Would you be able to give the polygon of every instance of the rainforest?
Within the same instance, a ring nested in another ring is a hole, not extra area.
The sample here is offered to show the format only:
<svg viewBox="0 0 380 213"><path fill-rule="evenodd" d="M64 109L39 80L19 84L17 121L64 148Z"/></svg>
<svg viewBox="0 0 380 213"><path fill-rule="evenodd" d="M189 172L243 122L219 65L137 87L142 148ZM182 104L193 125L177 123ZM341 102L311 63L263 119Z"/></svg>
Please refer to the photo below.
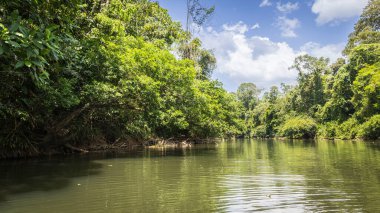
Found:
<svg viewBox="0 0 380 213"><path fill-rule="evenodd" d="M85 151L93 145L111 146L116 144L134 145L154 144L158 141L195 142L213 138L251 137L262 138L284 137L294 139L318 138L333 139L378 139L380 135L380 0L369 1L348 39L342 58L331 62L328 58L299 55L290 68L298 72L297 83L293 85L282 84L263 91L254 84L255 79L247 79L246 83L241 84L236 92L227 92L222 83L211 78L217 62L212 50L202 47L202 41L171 18L167 10L161 7L159 3L147 0L14 0L0 2L0 156L4 158L29 156L52 152ZM216 8L198 8L194 5L188 17L193 23L200 25Z"/></svg>

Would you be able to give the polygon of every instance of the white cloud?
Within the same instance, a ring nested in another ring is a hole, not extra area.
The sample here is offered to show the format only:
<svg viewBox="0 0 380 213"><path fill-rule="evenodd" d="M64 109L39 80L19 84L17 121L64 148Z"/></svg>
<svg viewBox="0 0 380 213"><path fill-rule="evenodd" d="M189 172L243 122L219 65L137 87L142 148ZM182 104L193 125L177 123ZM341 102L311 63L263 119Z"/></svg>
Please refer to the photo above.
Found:
<svg viewBox="0 0 380 213"><path fill-rule="evenodd" d="M369 1L367 0L316 0L312 6L312 12L318 15L316 19L317 24L323 25L329 23L337 23L359 15L360 15L363 9Z"/></svg>
<svg viewBox="0 0 380 213"><path fill-rule="evenodd" d="M268 0L263 0L259 6L259 7L263 7L270 6L273 4Z"/></svg>
<svg viewBox="0 0 380 213"><path fill-rule="evenodd" d="M318 57L329 57L332 62L341 56L341 52L344 47L344 43L335 44L331 44L323 46L314 42L309 42L305 44L298 50L292 48L285 42L275 42L266 37L256 36L247 36L249 28L244 22L239 22L233 25L224 24L221 30L216 30L210 27L200 30L199 35L202 41L203 45L206 49L212 49L217 59L217 68L214 72L214 77L222 81L226 89L230 91L235 91L240 84L244 82L254 82L258 87L267 89L274 85L278 85L282 83L294 84L296 81L297 71L288 69L293 63L296 57L303 54L308 54Z"/></svg>
<svg viewBox="0 0 380 213"><path fill-rule="evenodd" d="M277 25L281 30L281 35L284 37L288 37L290 38L297 37L297 34L295 33L295 29L299 27L300 27L300 23L298 19L296 18L291 19L286 17L287 16L279 16L277 20Z"/></svg>
<svg viewBox="0 0 380 213"><path fill-rule="evenodd" d="M281 4L279 1L277 4L277 10L283 13L290 13L298 9L299 9L299 7L298 2L294 3L288 2L285 4Z"/></svg>
<svg viewBox="0 0 380 213"><path fill-rule="evenodd" d="M281 2L277 2L277 9L282 15L277 18L276 26L280 28L282 37L292 38L297 37L297 34L295 33L295 29L299 27L300 27L300 21L296 18L288 18L287 15L296 10L299 9L298 2L294 3L288 2L284 4L281 4Z"/></svg>
<svg viewBox="0 0 380 213"><path fill-rule="evenodd" d="M257 29L261 28L259 27L261 26L257 23L255 24L251 27L252 30Z"/></svg>
<svg viewBox="0 0 380 213"><path fill-rule="evenodd" d="M331 44L324 46L322 46L318 43L313 42L309 42L305 44L300 48L301 51L309 54L316 57L326 57L330 58L330 62L333 62L340 57L342 57L342 55L341 53L345 46L345 44L343 43L335 44Z"/></svg>
<svg viewBox="0 0 380 213"><path fill-rule="evenodd" d="M252 82L263 88L268 88L273 85L277 85L282 82L287 83L294 83L297 73L289 69L298 53L291 48L286 42L272 42L269 38L257 36L248 37L245 30L229 30L232 29L246 29L249 27L241 22L234 25L225 25L221 31L212 30L211 32L201 31L200 36L206 49L213 49L217 60L217 68L213 75L222 81L228 90L233 91L243 82Z"/></svg>
<svg viewBox="0 0 380 213"><path fill-rule="evenodd" d="M233 25L225 24L223 25L223 29L226 31L236 32L242 34L248 31L248 26L241 21L237 22L239 23Z"/></svg>

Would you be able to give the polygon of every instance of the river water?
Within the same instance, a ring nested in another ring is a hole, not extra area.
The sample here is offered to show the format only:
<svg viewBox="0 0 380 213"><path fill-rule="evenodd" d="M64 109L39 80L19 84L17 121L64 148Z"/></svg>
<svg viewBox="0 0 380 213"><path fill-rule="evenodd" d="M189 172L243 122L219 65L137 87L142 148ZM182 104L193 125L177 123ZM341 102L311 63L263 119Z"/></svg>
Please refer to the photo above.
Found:
<svg viewBox="0 0 380 213"><path fill-rule="evenodd" d="M216 144L196 145L189 148L143 149L121 154L74 155L40 159L0 161L0 212L40 212L189 212L333 212L380 212L380 143L340 141L287 141L265 140L239 140L220 142Z"/></svg>

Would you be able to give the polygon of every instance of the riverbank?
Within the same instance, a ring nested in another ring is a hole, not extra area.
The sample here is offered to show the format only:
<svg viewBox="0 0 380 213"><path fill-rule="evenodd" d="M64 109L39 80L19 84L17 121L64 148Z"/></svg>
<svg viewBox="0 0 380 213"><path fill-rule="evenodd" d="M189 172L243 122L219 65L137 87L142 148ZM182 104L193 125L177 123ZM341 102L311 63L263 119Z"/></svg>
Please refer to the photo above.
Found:
<svg viewBox="0 0 380 213"><path fill-rule="evenodd" d="M76 154L99 153L120 153L127 152L144 148L153 149L160 148L189 148L197 144L213 144L225 139L221 138L208 138L204 139L196 138L170 138L166 139L160 138L154 138L147 140L136 139L132 138L124 139L119 139L112 143L108 142L102 138L98 138L91 141L87 141L80 144L74 143L67 143L57 147L52 147L48 149L40 147L35 147L23 150L6 150L2 149L0 152L0 159L15 159L30 158L42 156L65 155ZM284 141L293 140L316 141L353 141L376 142L380 143L380 139L374 140L366 140L362 138L348 139L319 137L313 138L298 138L276 137L246 137L245 139L249 140L253 139L258 140L275 140Z"/></svg>
<svg viewBox="0 0 380 213"><path fill-rule="evenodd" d="M184 148L193 146L195 144L199 144L216 143L217 138L208 138L204 139L196 138L170 138L166 139L160 138L154 138L146 140L132 138L124 139L119 139L111 143L107 142L104 138L96 138L93 140L84 142L79 144L74 142L61 145L57 147L53 146L48 148L32 146L25 147L25 149L13 150L8 149L10 148L0 150L0 159L9 159L26 158L42 156L60 155L80 153L84 154L89 153L112 152L124 152L142 148L151 148L174 147L184 147Z"/></svg>

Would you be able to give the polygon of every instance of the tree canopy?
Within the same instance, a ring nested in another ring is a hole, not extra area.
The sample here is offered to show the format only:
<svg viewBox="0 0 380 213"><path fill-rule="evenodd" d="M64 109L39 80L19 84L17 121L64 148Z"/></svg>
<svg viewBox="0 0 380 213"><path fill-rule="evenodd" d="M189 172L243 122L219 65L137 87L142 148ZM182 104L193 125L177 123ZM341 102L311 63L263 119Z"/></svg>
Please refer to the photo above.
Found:
<svg viewBox="0 0 380 213"><path fill-rule="evenodd" d="M4 153L26 153L37 152L48 147L58 147L66 143L81 144L100 139L113 143L121 139L130 138L145 140L156 138L182 137L189 138L215 137L231 134L238 134L241 128L240 115L240 104L235 96L225 91L220 83L209 78L215 66L215 58L209 51L202 49L200 41L195 38L192 43L191 56L178 58L172 54L188 35L178 22L174 22L165 10L158 3L147 0L73 0L67 1L18 0L0 2L0 82L2 89L0 96L0 145Z"/></svg>

